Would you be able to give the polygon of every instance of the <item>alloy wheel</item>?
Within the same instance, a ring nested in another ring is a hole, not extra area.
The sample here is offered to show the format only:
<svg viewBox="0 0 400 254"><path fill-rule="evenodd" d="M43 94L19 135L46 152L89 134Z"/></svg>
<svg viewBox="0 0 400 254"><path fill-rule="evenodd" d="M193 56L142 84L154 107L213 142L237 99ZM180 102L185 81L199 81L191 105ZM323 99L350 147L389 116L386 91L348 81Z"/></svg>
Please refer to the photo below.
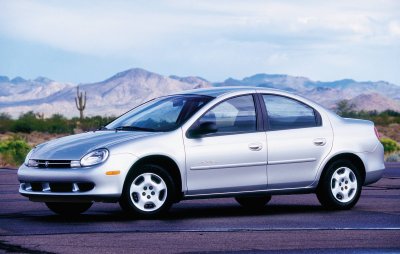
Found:
<svg viewBox="0 0 400 254"><path fill-rule="evenodd" d="M130 196L131 200L135 207L142 211L147 212L155 211L161 207L165 202L167 198L167 185L161 177L156 174L152 173L142 173L133 180L130 189Z"/></svg>
<svg viewBox="0 0 400 254"><path fill-rule="evenodd" d="M332 194L336 200L342 203L346 203L350 201L355 197L357 190L358 185L356 176L355 174L350 168L346 167L341 167L337 169L336 169L331 178L331 190Z"/></svg>

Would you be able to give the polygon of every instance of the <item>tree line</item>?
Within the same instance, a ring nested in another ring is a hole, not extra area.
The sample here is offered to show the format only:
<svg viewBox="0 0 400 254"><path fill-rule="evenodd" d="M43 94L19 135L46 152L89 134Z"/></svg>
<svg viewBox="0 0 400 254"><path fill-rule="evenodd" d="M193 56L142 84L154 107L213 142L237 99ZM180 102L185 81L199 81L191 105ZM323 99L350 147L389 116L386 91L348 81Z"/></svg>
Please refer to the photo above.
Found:
<svg viewBox="0 0 400 254"><path fill-rule="evenodd" d="M8 113L0 113L0 133L10 132L17 133L24 133L39 132L55 134L72 134L78 132L96 130L117 118L113 116L100 116L84 117L80 113L80 117L76 117L69 119L60 114L55 114L48 118L44 118L44 115L31 111L20 115L17 119L13 119ZM391 110L387 110L382 112L370 111L358 111L354 110L354 106L347 101L342 101L337 104L336 112L341 116L346 117L364 119L373 121L376 125L387 126L394 123L400 124L400 113ZM0 140L0 167L9 165L16 166L22 163L26 154L30 149L30 147L24 138L19 134L14 134L6 140ZM388 161L400 161L400 145L395 141L389 138L381 138L381 141L385 148L385 152ZM78 106L83 110L83 103L81 106L78 101Z"/></svg>
<svg viewBox="0 0 400 254"><path fill-rule="evenodd" d="M82 116L69 119L60 114L55 114L48 118L44 118L42 114L35 113L31 111L20 115L17 119L13 119L8 113L0 113L0 133L9 132L15 132L30 133L34 131L56 134L67 134L77 132L74 130L88 131L95 130L107 124L115 119L115 116L102 116L82 117ZM372 111L358 111L354 110L354 106L344 99L337 104L336 112L343 117L364 119L373 121L375 125L388 126L389 124L396 123L400 124L400 113L392 110L387 110L382 112Z"/></svg>
<svg viewBox="0 0 400 254"><path fill-rule="evenodd" d="M60 114L53 114L50 118L45 118L41 115L31 111L20 115L17 119L13 119L8 113L0 113L0 133L10 132L19 133L30 133L35 131L56 134L71 134L76 132L77 130L82 131L88 131L95 130L107 124L117 117L111 116L96 116L80 118L76 117L69 119Z"/></svg>
<svg viewBox="0 0 400 254"><path fill-rule="evenodd" d="M336 113L343 117L351 118L355 118L373 121L376 125L387 126L394 123L400 124L400 112L395 111L391 110L386 110L382 112L377 112L376 110L372 111L365 111L363 110L359 111L355 110L355 105L350 103L348 100L342 100L337 103L336 109Z"/></svg>

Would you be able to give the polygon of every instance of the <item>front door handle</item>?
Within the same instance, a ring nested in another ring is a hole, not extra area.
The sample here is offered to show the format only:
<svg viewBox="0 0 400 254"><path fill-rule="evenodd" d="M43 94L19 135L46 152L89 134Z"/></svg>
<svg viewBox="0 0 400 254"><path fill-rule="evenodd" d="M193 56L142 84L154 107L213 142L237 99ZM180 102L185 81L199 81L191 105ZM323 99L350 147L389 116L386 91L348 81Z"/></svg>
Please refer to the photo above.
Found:
<svg viewBox="0 0 400 254"><path fill-rule="evenodd" d="M263 147L261 143L250 143L252 144L248 144L250 145L248 146L250 150L254 151L258 151L262 149L262 147Z"/></svg>
<svg viewBox="0 0 400 254"><path fill-rule="evenodd" d="M324 146L326 143L326 139L324 138L317 138L313 140L313 143L318 146Z"/></svg>

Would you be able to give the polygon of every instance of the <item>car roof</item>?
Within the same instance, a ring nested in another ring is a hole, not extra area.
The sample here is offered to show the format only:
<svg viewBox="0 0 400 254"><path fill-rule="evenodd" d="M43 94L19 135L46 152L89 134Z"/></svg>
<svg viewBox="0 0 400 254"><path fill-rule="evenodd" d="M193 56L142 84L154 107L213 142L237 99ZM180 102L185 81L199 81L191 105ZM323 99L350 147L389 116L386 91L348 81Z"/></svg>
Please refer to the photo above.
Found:
<svg viewBox="0 0 400 254"><path fill-rule="evenodd" d="M280 91L276 89L265 88L261 87L237 86L230 86L232 87L226 86L228 87L216 87L188 90L178 93L181 94L185 94L202 95L206 96L217 97L221 96L225 94L242 91L242 92L246 92L246 91L250 92L254 92L254 90L273 91Z"/></svg>

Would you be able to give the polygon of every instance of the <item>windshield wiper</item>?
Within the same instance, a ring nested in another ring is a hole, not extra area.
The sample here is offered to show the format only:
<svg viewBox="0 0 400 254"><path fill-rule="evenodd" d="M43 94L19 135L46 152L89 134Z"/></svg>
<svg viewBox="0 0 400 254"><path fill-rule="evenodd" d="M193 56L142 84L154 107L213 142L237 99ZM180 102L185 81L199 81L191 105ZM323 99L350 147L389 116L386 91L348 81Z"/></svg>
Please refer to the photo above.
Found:
<svg viewBox="0 0 400 254"><path fill-rule="evenodd" d="M115 128L115 131L123 130L128 131L143 131L154 132L157 130L150 128L141 127L135 126L120 126Z"/></svg>
<svg viewBox="0 0 400 254"><path fill-rule="evenodd" d="M108 130L110 130L104 126L101 126L101 127L95 130L95 131Z"/></svg>

